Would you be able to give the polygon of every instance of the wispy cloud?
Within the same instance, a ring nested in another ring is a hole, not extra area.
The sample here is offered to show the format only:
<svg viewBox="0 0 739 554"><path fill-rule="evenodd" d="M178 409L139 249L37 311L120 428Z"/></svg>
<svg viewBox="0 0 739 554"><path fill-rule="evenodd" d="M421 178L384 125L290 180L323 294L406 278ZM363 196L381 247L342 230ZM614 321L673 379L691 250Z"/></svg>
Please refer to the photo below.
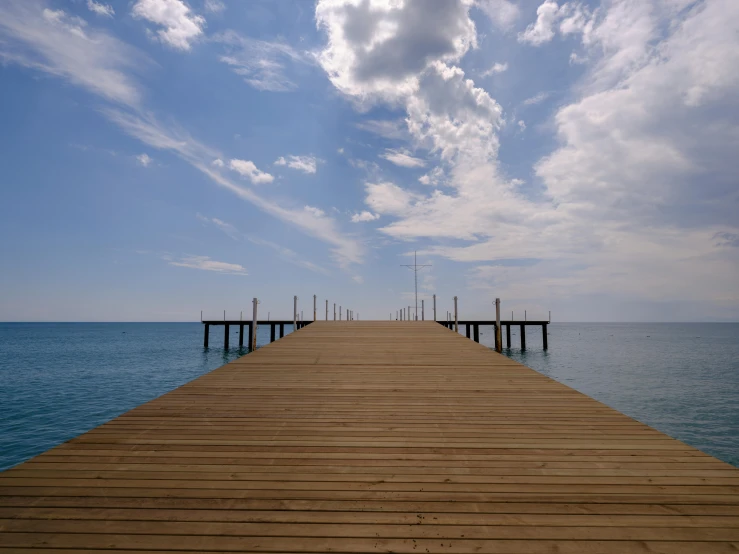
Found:
<svg viewBox="0 0 739 554"><path fill-rule="evenodd" d="M62 10L48 10L40 0L4 0L0 5L0 61L14 63L62 78L108 100L130 107L139 106L141 99L141 89L131 73L151 65L150 60L142 53L101 30L90 28L84 20L67 14Z"/></svg>
<svg viewBox="0 0 739 554"><path fill-rule="evenodd" d="M550 96L550 92L542 92L534 96L526 99L521 103L526 106L538 104L546 100Z"/></svg>
<svg viewBox="0 0 739 554"><path fill-rule="evenodd" d="M363 222L367 222L374 221L380 218L380 215L365 210L359 213L356 213L351 216L351 221L355 223Z"/></svg>
<svg viewBox="0 0 739 554"><path fill-rule="evenodd" d="M204 7L205 11L213 13L219 13L223 12L226 8L225 4L220 0L205 0Z"/></svg>
<svg viewBox="0 0 739 554"><path fill-rule="evenodd" d="M192 13L189 7L181 0L137 0L132 9L133 18L145 19L161 27L156 33L158 40L171 47L183 51L190 51L193 42L202 36L204 27L206 22L204 17Z"/></svg>
<svg viewBox="0 0 739 554"><path fill-rule="evenodd" d="M302 156L290 155L286 157L279 157L274 163L273 165L284 166L301 171L308 174L315 174L317 170L317 159L312 156Z"/></svg>
<svg viewBox="0 0 739 554"><path fill-rule="evenodd" d="M405 149L386 149L386 151L379 156L385 159L396 165L408 168L416 168L423 167L427 164L425 161L419 158L413 157L409 151Z"/></svg>
<svg viewBox="0 0 739 554"><path fill-rule="evenodd" d="M112 18L115 14L113 7L107 4L98 3L94 0L87 0L87 5L88 9L97 15Z"/></svg>
<svg viewBox="0 0 739 554"><path fill-rule="evenodd" d="M286 43L264 41L242 36L234 31L227 31L216 35L211 39L224 45L226 52L219 60L230 66L235 73L243 77L246 83L259 90L278 92L284 92L293 90L298 87L287 75L288 65L313 63L307 54L300 52Z"/></svg>
<svg viewBox="0 0 739 554"><path fill-rule="evenodd" d="M409 138L409 135L403 120L365 120L354 125L359 129L390 139L405 139Z"/></svg>
<svg viewBox="0 0 739 554"><path fill-rule="evenodd" d="M508 70L508 63L495 63L491 68L481 73L480 76L484 78L492 75L502 73Z"/></svg>
<svg viewBox="0 0 739 554"><path fill-rule="evenodd" d="M145 153L143 153L135 157L138 163L138 164L144 167L148 167L153 161L151 157L150 157Z"/></svg>
<svg viewBox="0 0 739 554"><path fill-rule="evenodd" d="M246 269L241 265L213 260L207 256L188 255L180 258L173 258L169 256L162 257L171 265L176 266L228 274L241 275L248 275Z"/></svg>

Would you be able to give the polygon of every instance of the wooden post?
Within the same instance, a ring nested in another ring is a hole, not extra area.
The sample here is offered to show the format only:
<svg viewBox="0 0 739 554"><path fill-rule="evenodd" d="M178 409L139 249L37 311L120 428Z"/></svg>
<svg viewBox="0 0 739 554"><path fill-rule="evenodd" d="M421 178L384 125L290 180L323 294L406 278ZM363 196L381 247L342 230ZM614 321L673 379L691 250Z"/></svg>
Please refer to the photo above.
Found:
<svg viewBox="0 0 739 554"><path fill-rule="evenodd" d="M252 344L254 341L254 329L252 321L247 323L248 329L248 336L247 338L249 351L253 351Z"/></svg>
<svg viewBox="0 0 739 554"><path fill-rule="evenodd" d="M242 348L243 346L244 325L240 323L239 326L239 348Z"/></svg>
<svg viewBox="0 0 739 554"><path fill-rule="evenodd" d="M548 349L548 333L547 328L548 328L547 324L543 324L542 327L543 345L543 349L546 350Z"/></svg>
<svg viewBox="0 0 739 554"><path fill-rule="evenodd" d="M317 319L317 308L316 306L317 298L315 294L313 297L314 302L313 305L314 317L313 321L315 322Z"/></svg>
<svg viewBox="0 0 739 554"><path fill-rule="evenodd" d="M524 350L526 349L525 324L521 324L520 326L521 342L521 349Z"/></svg>
<svg viewBox="0 0 739 554"><path fill-rule="evenodd" d="M470 339L471 333L471 327L469 323L467 324L466 325L466 338Z"/></svg>
<svg viewBox="0 0 739 554"><path fill-rule="evenodd" d="M495 302L496 308L496 316L495 337L495 341L496 351L500 353L502 352L502 338L501 333L500 310L500 299L496 298Z"/></svg>
<svg viewBox="0 0 739 554"><path fill-rule="evenodd" d="M253 302L253 328L252 341L250 344L251 351L256 350L258 323L258 299L254 297Z"/></svg>
<svg viewBox="0 0 739 554"><path fill-rule="evenodd" d="M270 342L274 342L275 341L276 331L276 325L274 324L270 324Z"/></svg>
<svg viewBox="0 0 739 554"><path fill-rule="evenodd" d="M230 334L229 325L225 323L224 328L224 349L227 350L229 349L229 332Z"/></svg>
<svg viewBox="0 0 739 554"><path fill-rule="evenodd" d="M329 307L329 302L330 301L326 300L325 317L326 321L328 321Z"/></svg>
<svg viewBox="0 0 739 554"><path fill-rule="evenodd" d="M509 324L507 325L506 326L506 347L510 349L511 347L511 335L510 324Z"/></svg>
<svg viewBox="0 0 739 554"><path fill-rule="evenodd" d="M435 322L437 320L436 303L436 296L434 293L433 298L433 318Z"/></svg>
<svg viewBox="0 0 739 554"><path fill-rule="evenodd" d="M280 331L279 334L279 338L283 338L284 336L284 323L280 323L279 326Z"/></svg>
<svg viewBox="0 0 739 554"><path fill-rule="evenodd" d="M458 298L456 295L454 298L454 321L455 325L454 328L455 332L459 332L458 325L458 305L457 307L458 302Z"/></svg>
<svg viewBox="0 0 739 554"><path fill-rule="evenodd" d="M479 326L478 324L474 324L473 329L473 337L475 342L479 343Z"/></svg>
<svg viewBox="0 0 739 554"><path fill-rule="evenodd" d="M339 309L339 320L342 320L342 307L340 304Z"/></svg>
<svg viewBox="0 0 739 554"><path fill-rule="evenodd" d="M421 320L424 321L425 319L425 314L424 301L422 298L421 305Z"/></svg>
<svg viewBox="0 0 739 554"><path fill-rule="evenodd" d="M495 324L493 324L494 338L494 348L496 352L500 351L499 348L499 343L498 326Z"/></svg>
<svg viewBox="0 0 739 554"><path fill-rule="evenodd" d="M336 321L336 303L334 303L333 306L333 320Z"/></svg>
<svg viewBox="0 0 739 554"><path fill-rule="evenodd" d="M297 330L297 305L298 297L294 295L294 316L293 320L294 330Z"/></svg>
<svg viewBox="0 0 739 554"><path fill-rule="evenodd" d="M207 349L209 346L209 329L210 325L206 323L204 326L204 343L203 347Z"/></svg>

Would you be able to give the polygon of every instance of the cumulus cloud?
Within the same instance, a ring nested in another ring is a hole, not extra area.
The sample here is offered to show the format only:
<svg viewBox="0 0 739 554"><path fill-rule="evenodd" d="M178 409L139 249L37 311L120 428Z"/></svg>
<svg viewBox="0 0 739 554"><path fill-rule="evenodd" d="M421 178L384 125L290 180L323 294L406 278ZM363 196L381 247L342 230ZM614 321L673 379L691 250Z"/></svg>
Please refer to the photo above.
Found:
<svg viewBox="0 0 739 554"><path fill-rule="evenodd" d="M389 214L402 216L410 206L412 201L416 199L415 195L390 182L383 182L379 183L367 183L366 186L367 195L365 201L369 207L379 214Z"/></svg>
<svg viewBox="0 0 739 554"><path fill-rule="evenodd" d="M510 0L478 0L477 6L490 20L495 26L503 30L509 30L512 26L520 16L520 11L517 5Z"/></svg>
<svg viewBox="0 0 739 554"><path fill-rule="evenodd" d="M537 20L526 28L518 37L519 42L527 43L538 46L551 41L554 37L557 30L563 35L581 33L588 36L591 32L595 23L594 16L587 7L579 2L568 2L560 6L555 0L545 0L537 10ZM648 5L648 2L644 2L641 6Z"/></svg>
<svg viewBox="0 0 739 554"><path fill-rule="evenodd" d="M148 20L161 28L155 34L161 42L173 48L184 51L189 51L193 43L202 36L204 27L206 22L204 17L192 13L189 7L181 0L137 0L132 9L132 17Z"/></svg>
<svg viewBox="0 0 739 554"><path fill-rule="evenodd" d="M97 15L108 17L112 18L115 13L113 7L107 4L99 3L94 0L87 0L87 8L91 11Z"/></svg>
<svg viewBox="0 0 739 554"><path fill-rule="evenodd" d="M190 255L178 258L173 258L169 256L163 257L170 265L175 266L216 272L221 273L239 275L248 275L247 271L242 265L238 264L216 261L207 256Z"/></svg>
<svg viewBox="0 0 739 554"><path fill-rule="evenodd" d="M274 177L270 174L259 170L252 161L236 159L229 160L229 168L238 173L243 177L247 178L254 184L264 184L274 182Z"/></svg>
<svg viewBox="0 0 739 554"><path fill-rule="evenodd" d="M367 222L374 221L380 218L380 215L365 210L359 213L356 213L351 216L351 221L355 223L363 222Z"/></svg>
<svg viewBox="0 0 739 554"><path fill-rule="evenodd" d="M286 157L279 157L274 163L273 165L284 166L301 171L307 174L315 174L317 170L317 159L312 156L302 156L290 155Z"/></svg>
<svg viewBox="0 0 739 554"><path fill-rule="evenodd" d="M452 62L460 59L476 42L475 26L468 14L469 4L461 0L409 0L401 4L392 4L384 2L369 2L355 3L320 0L315 8L317 25L328 33L329 41L326 48L319 53L318 60L335 86L344 93L361 101L374 99L399 100L416 89L419 75L430 63L438 60Z"/></svg>
<svg viewBox="0 0 739 554"><path fill-rule="evenodd" d="M416 168L423 167L427 164L425 161L419 158L413 157L409 151L405 149L386 149L386 151L379 156L385 159L396 165L409 168Z"/></svg>

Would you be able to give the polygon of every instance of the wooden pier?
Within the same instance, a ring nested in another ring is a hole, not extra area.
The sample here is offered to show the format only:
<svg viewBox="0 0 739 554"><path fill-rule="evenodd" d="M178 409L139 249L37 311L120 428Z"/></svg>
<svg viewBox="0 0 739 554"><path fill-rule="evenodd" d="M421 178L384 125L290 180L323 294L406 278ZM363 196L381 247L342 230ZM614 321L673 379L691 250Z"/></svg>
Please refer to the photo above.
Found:
<svg viewBox="0 0 739 554"><path fill-rule="evenodd" d="M334 552L589 554L652 553L698 554L739 552L739 470L678 441L433 322L319 321L218 369L47 452L0 474L0 552L70 553L237 552L307 553Z"/></svg>

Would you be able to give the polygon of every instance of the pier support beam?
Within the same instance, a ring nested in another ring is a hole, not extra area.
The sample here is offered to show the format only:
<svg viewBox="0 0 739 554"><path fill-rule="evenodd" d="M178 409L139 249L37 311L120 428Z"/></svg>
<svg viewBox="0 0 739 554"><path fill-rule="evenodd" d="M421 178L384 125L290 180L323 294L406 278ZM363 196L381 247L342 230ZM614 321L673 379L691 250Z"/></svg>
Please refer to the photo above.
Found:
<svg viewBox="0 0 739 554"><path fill-rule="evenodd" d="M252 348L251 346L253 343L254 329L251 323L247 323L248 329L248 339L247 337L248 343L248 347L251 351Z"/></svg>
<svg viewBox="0 0 739 554"><path fill-rule="evenodd" d="M204 348L208 348L209 344L209 329L210 325L205 323L204 328L204 342L203 346Z"/></svg>
<svg viewBox="0 0 739 554"><path fill-rule="evenodd" d="M548 348L548 328L547 324L543 324L545 325L542 325L543 348L545 350L549 349Z"/></svg>
<svg viewBox="0 0 739 554"><path fill-rule="evenodd" d="M270 327L270 342L274 342L276 337L276 326L275 324L271 324Z"/></svg>
<svg viewBox="0 0 739 554"><path fill-rule="evenodd" d="M506 328L506 347L510 349L511 347L511 335L510 324L505 326Z"/></svg>
<svg viewBox="0 0 739 554"><path fill-rule="evenodd" d="M493 327L494 335L494 347L497 353L502 351L501 344L501 342L499 332L499 327L496 323Z"/></svg>
<svg viewBox="0 0 739 554"><path fill-rule="evenodd" d="M244 330L244 326L245 325L241 324L239 326L239 348L242 348L243 346Z"/></svg>
<svg viewBox="0 0 739 554"><path fill-rule="evenodd" d="M496 298L495 302L496 310L495 340L495 348L498 353L502 353L502 339L501 332L500 307L500 299Z"/></svg>
<svg viewBox="0 0 739 554"><path fill-rule="evenodd" d="M521 324L520 327L521 348L523 350L527 349L526 348L526 344L525 327L527 327L523 324Z"/></svg>
<svg viewBox="0 0 739 554"><path fill-rule="evenodd" d="M229 349L229 337L230 333L229 324L225 324L224 327L224 349L227 350Z"/></svg>
<svg viewBox="0 0 739 554"><path fill-rule="evenodd" d="M282 323L278 326L280 327L279 338L283 338L284 336L284 324Z"/></svg>
<svg viewBox="0 0 739 554"><path fill-rule="evenodd" d="M253 310L252 335L250 338L250 348L252 351L256 350L256 344L258 324L258 299L253 297Z"/></svg>
<svg viewBox="0 0 739 554"><path fill-rule="evenodd" d="M471 328L470 324L467 324L465 325L466 329L466 338L470 339L471 335Z"/></svg>
<svg viewBox="0 0 739 554"><path fill-rule="evenodd" d="M478 324L474 324L473 327L473 340L478 343L480 342L479 335L479 326Z"/></svg>

